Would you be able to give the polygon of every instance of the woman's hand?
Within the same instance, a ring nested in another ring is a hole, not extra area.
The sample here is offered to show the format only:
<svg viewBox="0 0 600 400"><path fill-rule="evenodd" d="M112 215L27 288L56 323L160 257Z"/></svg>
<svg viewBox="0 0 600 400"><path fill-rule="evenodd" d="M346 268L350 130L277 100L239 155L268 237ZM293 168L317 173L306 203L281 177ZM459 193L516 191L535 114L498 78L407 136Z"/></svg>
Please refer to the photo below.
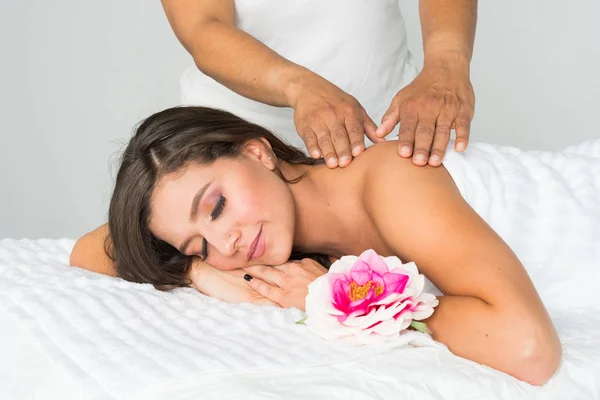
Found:
<svg viewBox="0 0 600 400"><path fill-rule="evenodd" d="M279 305L286 308L295 307L305 311L305 302L308 291L308 285L320 276L327 273L327 269L315 261L307 258L300 261L291 261L279 266L274 267L262 266L253 266L243 269L248 275L244 276L249 287L259 294Z"/></svg>
<svg viewBox="0 0 600 400"><path fill-rule="evenodd" d="M440 166L451 135L451 128L456 130L455 150L464 151L469 143L470 127L474 112L475 97L469 76L468 64L463 63L459 65L447 62L431 61L413 81L397 93L382 119L382 123L376 133L378 137L383 137L393 130L396 125L401 122L398 145L398 153L406 159L412 155L414 164L421 166L427 165Z"/></svg>
<svg viewBox="0 0 600 400"><path fill-rule="evenodd" d="M204 262L197 260L193 263L192 269L189 276L192 281L192 286L207 296L214 297L229 303L242 303L247 302L259 305L277 305L276 303L266 298L247 285L243 278L245 274L244 270L221 271Z"/></svg>
<svg viewBox="0 0 600 400"><path fill-rule="evenodd" d="M364 138L365 133L372 142L380 142L385 140L375 136L377 127L356 99L326 80L311 73L308 77L299 77L290 84L291 88L288 92L289 102L294 109L294 120L298 133L305 143L310 155L314 158L323 157L328 167L333 168L338 166L343 167L349 165L352 160L353 156L357 156L365 149Z"/></svg>

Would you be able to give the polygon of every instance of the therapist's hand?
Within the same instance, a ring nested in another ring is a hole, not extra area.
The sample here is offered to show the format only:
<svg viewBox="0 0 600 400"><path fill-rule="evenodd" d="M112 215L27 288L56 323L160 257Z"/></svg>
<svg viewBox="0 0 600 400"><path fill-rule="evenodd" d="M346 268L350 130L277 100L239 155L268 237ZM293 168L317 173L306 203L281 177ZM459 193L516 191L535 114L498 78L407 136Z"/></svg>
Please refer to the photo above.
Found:
<svg viewBox="0 0 600 400"><path fill-rule="evenodd" d="M375 134L377 127L356 99L326 80L317 75L310 75L306 77L299 77L294 84L289 96L289 102L294 109L294 121L298 133L305 143L310 155L314 158L323 157L328 167L333 168L346 166L365 149L364 138L365 134L372 142L380 142L385 140L378 138Z"/></svg>
<svg viewBox="0 0 600 400"><path fill-rule="evenodd" d="M377 131L377 137L383 137L391 132L396 125L400 122L398 149L399 155L406 158L411 157L415 165L422 166L428 164L432 166L440 166L451 135L451 128L456 130L455 150L464 151L468 145L470 133L470 126L474 113L475 95L470 81L468 66L433 61L428 64L426 59L426 66L413 82L405 87L396 94L382 119L382 123Z"/></svg>
<svg viewBox="0 0 600 400"><path fill-rule="evenodd" d="M305 311L305 302L308 291L308 285L322 275L327 274L327 269L312 259L306 258L300 261L290 261L280 266L271 267L265 266L252 266L243 269L247 274L245 278L249 287L267 299L283 307L288 308L294 307Z"/></svg>

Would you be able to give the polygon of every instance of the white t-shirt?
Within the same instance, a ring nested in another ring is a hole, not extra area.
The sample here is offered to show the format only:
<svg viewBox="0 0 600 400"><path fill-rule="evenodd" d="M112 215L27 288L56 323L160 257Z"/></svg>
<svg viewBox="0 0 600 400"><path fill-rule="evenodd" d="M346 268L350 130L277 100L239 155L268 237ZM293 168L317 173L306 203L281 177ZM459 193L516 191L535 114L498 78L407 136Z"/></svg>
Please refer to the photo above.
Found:
<svg viewBox="0 0 600 400"><path fill-rule="evenodd" d="M405 26L397 0L236 0L236 21L238 27L259 40L285 58L309 69L330 81L357 99L375 122L379 124L394 95L403 87L412 81L418 72L407 46ZM208 106L226 110L269 129L296 147L305 149L303 142L296 132L293 120L293 109L275 107L251 100L235 93L204 74L193 65L184 72L181 81L181 100L183 104Z"/></svg>

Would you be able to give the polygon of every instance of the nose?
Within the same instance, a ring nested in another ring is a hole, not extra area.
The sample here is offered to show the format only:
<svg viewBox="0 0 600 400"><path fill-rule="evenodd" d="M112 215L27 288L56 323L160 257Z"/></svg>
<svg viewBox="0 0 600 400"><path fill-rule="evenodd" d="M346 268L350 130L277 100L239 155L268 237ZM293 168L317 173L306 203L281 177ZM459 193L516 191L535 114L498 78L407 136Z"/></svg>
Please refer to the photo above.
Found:
<svg viewBox="0 0 600 400"><path fill-rule="evenodd" d="M241 238L241 232L238 230L230 230L225 233L224 248L222 252L224 256L231 257L237 252L238 247L239 243L239 239Z"/></svg>

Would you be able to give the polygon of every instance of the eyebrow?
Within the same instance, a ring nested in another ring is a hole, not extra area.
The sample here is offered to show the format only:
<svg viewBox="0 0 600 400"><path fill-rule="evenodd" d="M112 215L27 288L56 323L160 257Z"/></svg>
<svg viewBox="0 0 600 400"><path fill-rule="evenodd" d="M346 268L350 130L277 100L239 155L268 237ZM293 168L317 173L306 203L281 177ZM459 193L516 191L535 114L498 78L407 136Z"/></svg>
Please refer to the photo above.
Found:
<svg viewBox="0 0 600 400"><path fill-rule="evenodd" d="M194 221L197 215L198 211L198 206L201 200L208 188L212 182L211 180L198 190L198 192L194 195L191 206L189 219L190 223ZM179 248L180 253L184 254L187 247L190 243L193 238L188 238Z"/></svg>

